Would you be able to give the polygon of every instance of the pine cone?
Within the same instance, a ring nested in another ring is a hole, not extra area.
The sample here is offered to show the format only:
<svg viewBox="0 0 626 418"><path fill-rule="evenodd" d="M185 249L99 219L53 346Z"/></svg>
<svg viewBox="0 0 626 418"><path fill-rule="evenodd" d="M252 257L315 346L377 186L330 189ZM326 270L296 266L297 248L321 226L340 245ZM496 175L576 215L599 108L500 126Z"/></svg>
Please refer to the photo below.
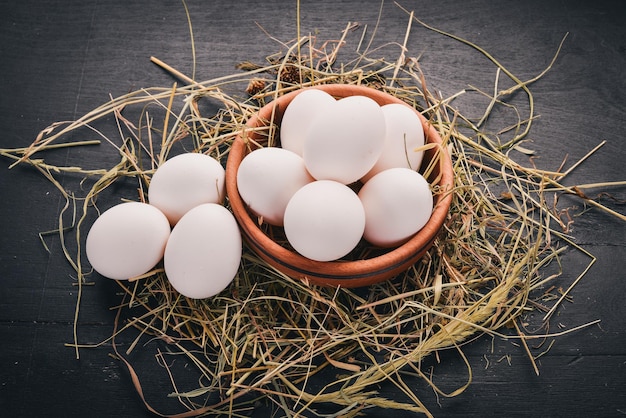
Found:
<svg viewBox="0 0 626 418"><path fill-rule="evenodd" d="M263 79L257 78L251 79L246 89L246 92L251 96L253 96L260 92L264 89L266 85L266 81Z"/></svg>
<svg viewBox="0 0 626 418"><path fill-rule="evenodd" d="M287 65L280 71L280 80L283 82L293 84L300 84L301 81L300 76L300 72L298 67L293 65Z"/></svg>

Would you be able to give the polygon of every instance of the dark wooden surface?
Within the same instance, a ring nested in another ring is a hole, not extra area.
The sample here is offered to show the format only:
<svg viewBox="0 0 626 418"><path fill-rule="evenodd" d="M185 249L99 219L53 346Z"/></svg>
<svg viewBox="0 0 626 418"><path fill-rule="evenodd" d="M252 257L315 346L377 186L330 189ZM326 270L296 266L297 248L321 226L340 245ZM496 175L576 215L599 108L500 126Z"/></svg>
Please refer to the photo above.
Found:
<svg viewBox="0 0 626 418"><path fill-rule="evenodd" d="M533 86L539 118L531 134L541 165L555 169L566 154L574 162L603 140L608 143L570 176L568 184L624 180L626 152L626 4L622 1L407 1L400 2L426 22L470 40L483 47L522 79L531 78L546 67L565 33L570 33L552 71ZM34 170L20 166L8 171L9 160L2 159L0 169L0 417L86 416L109 417L149 416L120 363L110 356L110 346L82 350L79 361L64 343L71 342L76 294L70 268L62 256L58 240L49 238L50 254L40 244L38 233L54 228L62 201L57 191ZM148 61L152 54L191 74L191 51L184 7L178 1L51 1L25 0L0 3L0 148L27 146L41 129L55 121L73 119L106 101L110 94L116 96L141 87L171 85L173 79ZM523 350L511 342L484 337L464 347L474 372L472 386L455 398L438 397L421 383L420 395L435 416L571 416L618 417L626 414L626 276L624 269L626 230L624 223L593 210L576 219L572 232L579 244L599 258L596 264L571 294L573 301L564 304L555 320L566 329L600 319L600 324L557 338L550 351L538 360L540 375L536 376ZM235 64L243 60L260 61L281 47L258 27L284 42L296 37L295 1L189 1L197 50L197 79L206 79L233 73ZM431 86L449 95L471 84L491 92L495 70L484 58L466 46L414 25L408 44L411 55L418 56ZM350 20L374 28L380 5L379 1L302 1L302 33L318 31L320 39L336 39ZM112 284L103 282L86 289L80 317L80 341L98 342L110 335L114 315L108 309L117 302ZM403 41L408 16L389 0L384 4L375 44ZM164 397L171 389L149 353L144 360L143 377L155 383L146 397L163 412L176 412L177 403ZM443 390L452 390L463 383L467 373L455 353L443 353L436 377ZM587 262L584 257L573 252L568 255L564 284ZM61 151L48 156L57 164L79 164L81 151ZM606 201L618 211L626 212L624 203ZM623 187L610 190L620 199L626 199ZM358 40L351 36L352 49ZM391 394L394 388L380 388Z"/></svg>

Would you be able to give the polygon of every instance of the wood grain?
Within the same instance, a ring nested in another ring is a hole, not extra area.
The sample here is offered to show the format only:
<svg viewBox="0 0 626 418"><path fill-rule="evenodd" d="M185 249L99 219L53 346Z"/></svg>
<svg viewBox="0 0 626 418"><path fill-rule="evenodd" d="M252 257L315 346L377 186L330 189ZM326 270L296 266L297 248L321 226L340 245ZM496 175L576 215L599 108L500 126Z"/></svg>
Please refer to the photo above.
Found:
<svg viewBox="0 0 626 418"><path fill-rule="evenodd" d="M537 165L555 170L567 155L567 167L605 139L607 144L569 177L568 184L624 180L626 116L626 46L626 8L621 0L492 2L485 0L424 2L400 1L427 23L476 42L522 79L532 79L548 65L562 37L568 33L561 55L550 72L531 87L539 116L526 146L537 150ZM174 80L148 61L153 54L188 75L193 73L188 29L182 3L164 1L26 1L0 3L0 148L26 146L51 122L76 118L114 96L147 86L171 86ZM142 405L122 365L110 356L111 346L83 350L79 361L65 344L72 341L76 291L70 269L54 237L45 238L50 254L42 246L37 233L54 228L62 203L59 193L31 168L19 166L8 171L5 158L0 169L0 411L2 416L151 416ZM576 219L571 230L579 243L599 260L571 294L573 301L565 303L555 315L553 332L601 319L600 324L556 339L550 351L538 359L540 375L536 376L522 349L512 342L484 337L465 346L474 373L472 386L456 398L437 396L419 380L411 381L435 416L581 416L616 417L626 415L626 340L623 261L626 247L625 224L593 209ZM295 7L279 0L226 2L187 1L193 21L197 56L196 79L206 79L232 73L236 64L244 60L260 62L296 36ZM496 69L474 49L414 24L408 43L410 56L418 57L431 87L446 96L471 85L491 92ZM368 35L374 33L380 1L334 1L302 1L302 33L317 33L320 40L336 39L349 22L358 22ZM97 343L110 335L114 315L108 309L117 303L114 284L100 282L85 288L79 327L81 341ZM373 45L387 58L397 56L409 18L394 2L384 2ZM154 347L149 345L142 357L134 358L145 380L154 382L148 395L151 404L165 412L181 411L177 401L162 396L172 390L163 369L154 366ZM432 362L435 381L446 391L463 385L468 374L455 352L444 352ZM115 157L94 149L45 154L51 162L61 164ZM566 287L588 260L578 252L568 251L561 284ZM612 208L625 213L623 186L602 199ZM481 102L475 95L458 104L479 115ZM346 56L357 47L361 31L349 35ZM563 196L563 201L576 206L573 215L586 210L580 200ZM395 412L369 411L368 416L407 416ZM380 387L381 392L395 396L394 387ZM259 407L254 416L268 416L267 410ZM67 183L80 181L66 176Z"/></svg>

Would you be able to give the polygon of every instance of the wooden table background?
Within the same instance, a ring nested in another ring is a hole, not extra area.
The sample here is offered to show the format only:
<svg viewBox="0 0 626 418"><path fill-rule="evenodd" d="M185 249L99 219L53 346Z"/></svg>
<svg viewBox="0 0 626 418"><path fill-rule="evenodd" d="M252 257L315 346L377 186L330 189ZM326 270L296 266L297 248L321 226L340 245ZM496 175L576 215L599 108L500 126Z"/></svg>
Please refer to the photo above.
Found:
<svg viewBox="0 0 626 418"><path fill-rule="evenodd" d="M500 1L477 0L403 1L399 3L428 23L479 44L523 80L531 78L546 68L564 34L570 33L552 70L532 87L539 116L530 135L542 166L557 168L566 154L573 163L605 139L605 145L569 177L567 184L625 180L626 138L626 3L622 1ZM121 1L5 0L0 3L0 148L21 147L30 144L39 131L55 121L74 119L113 97L144 86L171 86L173 79L148 61L152 54L190 75L192 62L188 28L183 4L178 1ZM63 202L58 192L34 170L22 165L8 171L9 159L0 159L0 415L7 417L87 416L104 417L149 416L121 364L110 356L111 346L82 350L79 361L65 343L71 342L76 289L57 239L48 238L49 253L44 250L37 233L54 228ZM572 232L579 244L599 258L596 264L571 293L573 301L565 303L554 320L567 329L599 319L600 324L557 338L550 351L538 359L540 375L536 376L524 351L510 341L484 337L464 347L474 371L472 386L455 398L438 397L422 383L422 399L436 417L479 416L616 417L626 415L626 317L624 260L626 244L625 223L593 209L576 219ZM245 60L260 62L281 48L269 35L286 42L296 38L296 1L188 1L197 49L197 79L203 80L233 73L236 63ZM431 86L446 96L472 84L491 92L496 69L481 55L464 45L414 24L408 43L409 55L418 56ZM302 33L317 31L319 39L338 39L348 21L374 28L381 3L377 1L302 0ZM81 342L98 342L110 335L114 315L108 309L117 302L114 285L104 281L85 289L79 327ZM402 42L409 17L391 1L384 2L375 44ZM449 390L461 386L468 375L457 355L443 352L436 373L442 388ZM145 366L143 379L163 382L162 391L146 393L150 403L164 412L176 412L178 403L163 396L171 391L161 368ZM562 283L569 283L587 260L571 251ZM50 154L53 162L78 165L85 156L77 150ZM624 187L610 190L619 201L603 200L616 210L626 213ZM358 41L358 31L348 37L352 49ZM136 361L154 364L150 354ZM380 388L391 395L394 388ZM267 416L261 409L254 416ZM404 416L392 411L387 416Z"/></svg>

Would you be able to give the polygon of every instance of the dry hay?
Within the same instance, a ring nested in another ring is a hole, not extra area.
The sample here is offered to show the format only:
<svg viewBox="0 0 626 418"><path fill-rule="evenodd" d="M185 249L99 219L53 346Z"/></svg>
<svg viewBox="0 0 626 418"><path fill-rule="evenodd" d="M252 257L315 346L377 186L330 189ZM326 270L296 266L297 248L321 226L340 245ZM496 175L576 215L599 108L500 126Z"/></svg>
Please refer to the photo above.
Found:
<svg viewBox="0 0 626 418"><path fill-rule="evenodd" d="M247 416L259 401L270 403L285 416L312 416L331 409L333 415L353 416L371 407L392 408L431 414L406 380L418 376L443 396L455 396L470 384L472 367L463 354L462 345L474 336L486 334L515 340L524 348L538 373L528 340L559 336L540 327L527 333L524 314L531 310L544 312L543 326L596 259L568 237L568 212L558 208L556 195L575 194L587 204L625 218L583 195L584 185L565 187L561 181L585 159L564 170L547 171L515 161L510 155L531 152L521 145L536 117L530 85L546 73L528 81L519 80L485 51L463 39L454 38L491 60L497 73L493 93L473 91L490 99L482 117L474 121L455 110L454 100L470 90L444 98L432 92L417 60L402 46L399 58L392 63L375 57L375 50L364 49L354 61L338 63L337 57L356 27L348 26L338 41L319 44L315 36L302 36L262 64L240 63L237 73L199 83L153 57L153 61L183 82L183 86L141 89L112 99L75 121L52 124L26 149L1 150L2 155L36 168L60 190L67 202L63 212L74 212L69 225L65 213L60 213L58 230L65 256L77 274L78 296L76 310L74 347L78 357L80 348L109 345L128 368L139 394L144 398L143 383L129 358L146 338L159 341L166 347L155 358L171 379L172 393L188 411L177 416L212 414ZM203 152L225 162L232 141L250 116L264 104L285 93L301 87L328 83L361 84L388 92L420 110L439 131L452 156L455 174L453 203L444 229L427 255L399 278L364 289L321 288L283 276L246 249L238 276L227 290L208 300L189 300L172 290L160 267L141 277L119 283L121 294L113 335L98 344L80 343L80 303L84 285L100 280L84 260L82 240L98 210L98 201L111 202L112 185L122 182L135 200L144 201L151 175L160 164L178 152ZM117 164L93 169L52 165L36 157L39 151L70 147L89 147L97 143L117 150ZM421 367L423 358L449 348L456 350L467 368L457 389L444 394ZM584 254L590 261L568 288L559 292L552 284L561 271L560 256L569 246ZM195 388L180 390L169 359L182 357L199 373ZM514 113L518 121L492 134L482 129L495 108ZM57 178L61 172L83 179L80 189L69 191ZM103 121L114 123L120 138L110 138L95 126ZM376 389L383 383L395 387L399 395L393 400L381 396ZM62 142L71 134L86 136L86 131L101 137L96 141ZM523 109L506 101L515 92L525 93L526 105ZM502 76L513 82L512 88L498 90L498 81ZM219 110L206 115L207 104L219 103ZM123 351L118 341L132 334ZM411 14L408 21L424 25ZM139 120L128 119L133 109ZM362 50L363 36L356 50Z"/></svg>

